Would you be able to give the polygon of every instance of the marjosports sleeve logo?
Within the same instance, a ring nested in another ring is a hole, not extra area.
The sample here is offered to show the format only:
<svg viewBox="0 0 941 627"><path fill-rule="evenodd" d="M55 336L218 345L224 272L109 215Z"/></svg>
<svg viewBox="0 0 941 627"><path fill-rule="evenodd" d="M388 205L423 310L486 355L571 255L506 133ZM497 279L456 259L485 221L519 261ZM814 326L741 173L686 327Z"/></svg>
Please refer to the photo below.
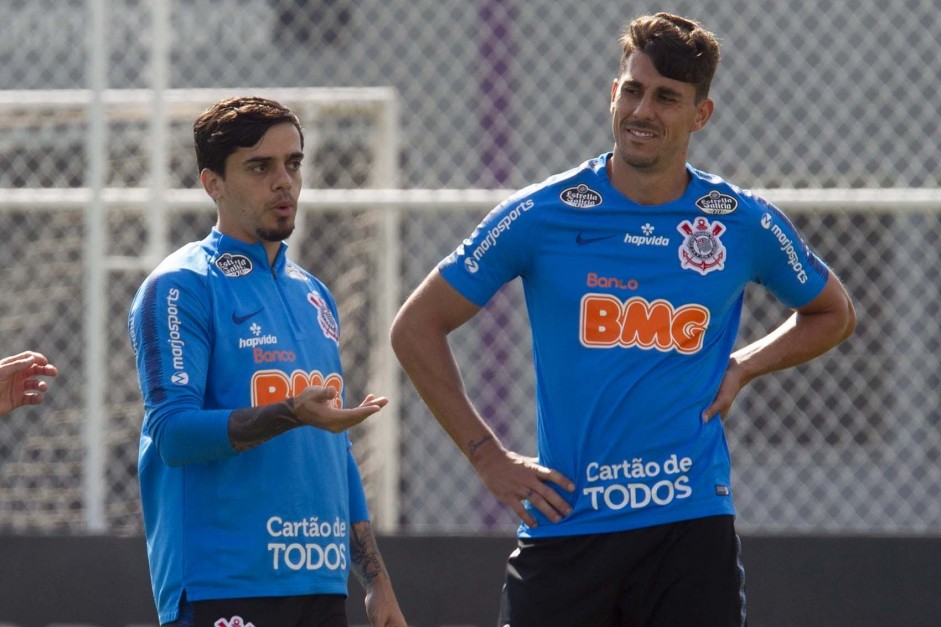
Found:
<svg viewBox="0 0 941 627"><path fill-rule="evenodd" d="M179 304L180 294L179 288L169 288L166 299L166 304L168 343L170 347L172 369L171 382L176 385L186 385L189 381L189 376L185 369L184 356L184 350L185 342L182 336L182 329L183 323L180 317Z"/></svg>
<svg viewBox="0 0 941 627"><path fill-rule="evenodd" d="M677 307L665 300L659 299L652 302L640 297L634 297L622 302L619 298L608 294L590 293L583 296L580 309L580 340L582 345L589 348L637 347L643 349L653 349L663 352L674 350L684 354L692 354L701 350L710 318L709 310L704 306L697 304L688 304Z"/></svg>
<svg viewBox="0 0 941 627"><path fill-rule="evenodd" d="M787 264L793 271L798 282L802 284L806 283L808 279L806 271L801 262L795 243L781 227L775 222L771 213L766 213L762 215L760 223L762 227L770 232L779 246L780 251L787 257ZM803 251L805 256L810 256L805 244L799 241L797 245L803 245Z"/></svg>
<svg viewBox="0 0 941 627"><path fill-rule="evenodd" d="M504 215L494 226L487 228L485 236L474 250L468 254L464 261L465 269L472 274L477 272L479 268L479 262L486 252L497 245L497 240L504 232L509 231L515 221L524 213L530 210L534 205L534 200L526 199ZM471 236L472 241L486 227L483 222ZM458 249L458 255L464 254L464 243Z"/></svg>

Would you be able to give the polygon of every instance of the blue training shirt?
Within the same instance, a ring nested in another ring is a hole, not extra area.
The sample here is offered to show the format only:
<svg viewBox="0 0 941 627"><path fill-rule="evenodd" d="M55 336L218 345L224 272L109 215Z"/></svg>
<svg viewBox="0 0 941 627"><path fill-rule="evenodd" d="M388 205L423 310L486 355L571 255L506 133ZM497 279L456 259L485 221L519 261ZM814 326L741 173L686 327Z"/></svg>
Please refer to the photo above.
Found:
<svg viewBox="0 0 941 627"><path fill-rule="evenodd" d="M365 497L348 436L309 427L296 428L238 455L228 440L228 418L232 410L282 401L312 384L336 388L342 399L343 377L338 347L339 331L335 302L324 284L287 258L283 243L272 267L262 244L246 244L214 230L204 240L186 245L165 259L143 283L132 302L127 326L135 353L145 412L139 449L139 477L151 578L161 624L177 620L182 593L191 601L226 598L312 594L347 594L350 523L369 519Z"/></svg>
<svg viewBox="0 0 941 627"><path fill-rule="evenodd" d="M717 177L686 166L691 181L680 199L658 206L640 206L616 191L605 172L610 152L517 193L495 208L457 249L438 265L444 279L471 302L483 307L504 283L521 276L532 332L539 462L570 477L577 486L573 494L558 490L575 510L555 525L527 503L539 526L519 526L519 537L543 537L612 532L714 515L734 514L730 476L730 457L721 419L703 423L700 413L713 402L736 339L746 284L759 282L790 308L807 304L822 292L830 270L809 249L784 214L768 202Z"/></svg>

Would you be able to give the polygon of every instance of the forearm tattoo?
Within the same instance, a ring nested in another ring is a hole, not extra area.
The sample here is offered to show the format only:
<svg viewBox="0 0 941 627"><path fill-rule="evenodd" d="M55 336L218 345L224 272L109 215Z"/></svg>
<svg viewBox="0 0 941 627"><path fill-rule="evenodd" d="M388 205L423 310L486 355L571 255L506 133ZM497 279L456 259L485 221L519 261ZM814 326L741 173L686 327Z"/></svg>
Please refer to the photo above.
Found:
<svg viewBox="0 0 941 627"><path fill-rule="evenodd" d="M383 573L383 565L373 533L369 522L351 524L350 547L352 570L360 582L364 587L372 582Z"/></svg>
<svg viewBox="0 0 941 627"><path fill-rule="evenodd" d="M489 435L476 442L472 440L468 445L468 454L472 456L476 453L477 450L487 442L493 440L493 436Z"/></svg>
<svg viewBox="0 0 941 627"><path fill-rule="evenodd" d="M261 444L276 436L300 425L295 413L294 407L295 399L290 398L285 401L268 405L234 410L230 415L228 426L228 434L230 442L236 451L242 452Z"/></svg>

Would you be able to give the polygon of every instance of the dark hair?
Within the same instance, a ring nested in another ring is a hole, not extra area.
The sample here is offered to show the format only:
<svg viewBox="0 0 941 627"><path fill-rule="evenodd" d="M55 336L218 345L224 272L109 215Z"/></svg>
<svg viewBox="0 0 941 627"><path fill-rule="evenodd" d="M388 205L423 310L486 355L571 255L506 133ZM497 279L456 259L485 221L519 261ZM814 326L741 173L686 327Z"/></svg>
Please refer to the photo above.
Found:
<svg viewBox="0 0 941 627"><path fill-rule="evenodd" d="M622 47L622 53L619 65L619 76L625 71L630 54L637 51L647 54L660 74L669 78L693 84L696 90L696 98L698 102L708 96L711 83L720 59L719 44L714 34L706 30L695 21L665 12L635 18L626 26L619 40Z"/></svg>
<svg viewBox="0 0 941 627"><path fill-rule="evenodd" d="M290 109L275 101L255 96L224 99L214 104L202 113L193 124L193 131L197 165L197 172L207 168L224 177L226 159L239 148L254 146L272 126L282 123L292 123L299 132L302 148L304 140L303 131L298 118Z"/></svg>

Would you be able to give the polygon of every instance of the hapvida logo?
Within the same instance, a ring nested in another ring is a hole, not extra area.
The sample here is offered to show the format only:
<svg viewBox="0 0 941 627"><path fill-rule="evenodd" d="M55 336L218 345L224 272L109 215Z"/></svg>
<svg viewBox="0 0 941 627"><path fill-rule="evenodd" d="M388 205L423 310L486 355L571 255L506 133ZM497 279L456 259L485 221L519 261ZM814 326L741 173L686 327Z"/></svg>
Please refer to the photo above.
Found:
<svg viewBox="0 0 941 627"><path fill-rule="evenodd" d="M649 223L645 223L641 228L643 235L641 236L630 233L626 233L622 243L638 246L667 246L671 243L668 237L660 235L654 235L655 227Z"/></svg>

